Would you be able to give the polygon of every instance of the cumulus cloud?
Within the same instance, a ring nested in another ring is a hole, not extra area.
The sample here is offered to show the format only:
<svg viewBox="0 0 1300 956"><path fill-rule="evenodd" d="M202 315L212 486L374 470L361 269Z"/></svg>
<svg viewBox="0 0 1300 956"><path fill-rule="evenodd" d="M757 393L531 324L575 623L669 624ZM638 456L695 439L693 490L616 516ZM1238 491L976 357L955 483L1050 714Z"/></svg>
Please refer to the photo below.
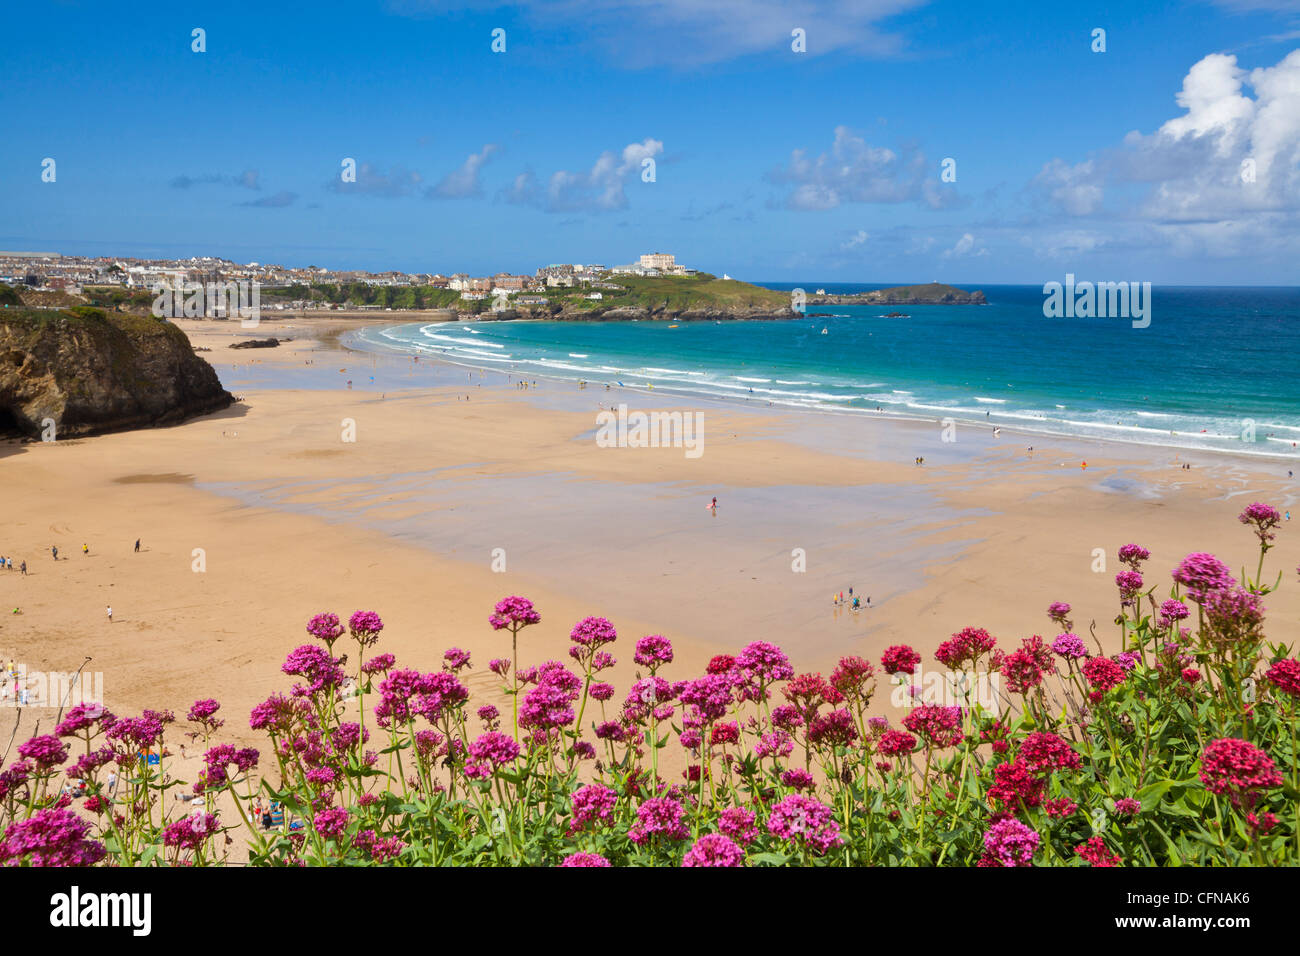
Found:
<svg viewBox="0 0 1300 956"><path fill-rule="evenodd" d="M499 148L496 144L485 144L479 152L471 154L460 167L448 174L438 183L426 191L428 198L455 199L479 197L483 195L480 173L491 157Z"/></svg>
<svg viewBox="0 0 1300 956"><path fill-rule="evenodd" d="M626 184L631 180L640 181L644 161L663 154L663 143L650 137L642 142L627 145L620 152L604 151L589 170L576 172L561 170L553 172L543 187L531 171L522 173L499 195L508 202L536 205L549 212L609 211L627 208Z"/></svg>
<svg viewBox="0 0 1300 956"><path fill-rule="evenodd" d="M340 194L354 194L386 198L397 198L410 195L418 189L423 179L419 173L407 170L400 166L394 166L386 174L368 162L362 162L356 170L356 182L343 182L340 175L333 178L325 185L327 189Z"/></svg>
<svg viewBox="0 0 1300 956"><path fill-rule="evenodd" d="M1203 247L1235 245L1253 231L1257 238L1283 230L1295 239L1295 213L1300 211L1300 50L1293 51L1276 64L1246 71L1233 55L1210 54L1191 66L1175 99L1182 111L1148 135L1134 130L1119 144L1075 165L1056 158L1045 165L1032 184L1068 215L1083 216L1105 213L1169 228L1152 234L1157 237L1179 231L1178 241L1185 245L1190 239Z"/></svg>
<svg viewBox="0 0 1300 956"><path fill-rule="evenodd" d="M844 241L841 245L841 249L846 250L852 249L860 246L867 242L870 237L868 233L863 230L857 230L854 234Z"/></svg>
<svg viewBox="0 0 1300 956"><path fill-rule="evenodd" d="M793 150L788 164L769 172L766 179L775 184L790 187L782 202L786 208L809 211L833 209L847 203L891 203L920 202L932 208L940 208L956 201L956 193L939 187L938 172L918 149L909 148L900 153L888 148L872 146L846 126L837 126L830 150L812 158L803 150Z"/></svg>
<svg viewBox="0 0 1300 956"><path fill-rule="evenodd" d="M973 234L967 232L960 237L952 248L946 250L941 253L941 258L948 259L970 256L988 256L988 250L978 244Z"/></svg>

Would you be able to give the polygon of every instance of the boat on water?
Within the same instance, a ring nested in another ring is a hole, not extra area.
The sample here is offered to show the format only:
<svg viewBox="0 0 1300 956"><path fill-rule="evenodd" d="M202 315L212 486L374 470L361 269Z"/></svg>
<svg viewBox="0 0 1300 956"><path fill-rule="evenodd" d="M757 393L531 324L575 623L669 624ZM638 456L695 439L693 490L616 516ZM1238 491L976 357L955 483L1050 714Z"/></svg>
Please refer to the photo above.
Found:
<svg viewBox="0 0 1300 956"><path fill-rule="evenodd" d="M821 330L821 334L824 335L828 334L828 331L826 327Z"/></svg>

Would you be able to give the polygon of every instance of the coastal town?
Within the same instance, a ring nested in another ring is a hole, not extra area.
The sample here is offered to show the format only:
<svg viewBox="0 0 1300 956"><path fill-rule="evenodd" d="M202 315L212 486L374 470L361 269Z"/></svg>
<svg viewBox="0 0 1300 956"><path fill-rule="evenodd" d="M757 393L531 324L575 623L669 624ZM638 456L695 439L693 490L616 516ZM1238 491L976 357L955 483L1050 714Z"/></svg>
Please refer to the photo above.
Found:
<svg viewBox="0 0 1300 956"><path fill-rule="evenodd" d="M184 259L156 259L64 255L53 252L0 252L0 283L31 290L80 294L88 288L116 287L128 291L150 291L162 285L256 282L263 292L320 286L419 287L457 292L461 301L473 302L505 295L516 305L546 305L546 290L588 290L584 297L599 302L606 292L624 288L610 281L614 275L648 278L698 276L698 271L678 263L673 254L655 252L641 255L634 263L610 267L593 263L547 264L530 275L504 272L481 276L458 272L450 274L326 269L318 266L295 267L257 262L242 264L218 257L192 257ZM299 309L339 309L344 303L305 296L278 306ZM351 302L352 308L383 307Z"/></svg>

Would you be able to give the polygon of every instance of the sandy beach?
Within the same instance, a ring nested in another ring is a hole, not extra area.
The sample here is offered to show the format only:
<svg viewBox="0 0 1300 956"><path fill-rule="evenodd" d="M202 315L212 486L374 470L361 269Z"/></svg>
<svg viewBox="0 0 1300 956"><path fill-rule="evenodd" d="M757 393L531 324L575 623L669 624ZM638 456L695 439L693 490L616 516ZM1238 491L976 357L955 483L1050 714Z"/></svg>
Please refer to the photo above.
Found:
<svg viewBox="0 0 1300 956"><path fill-rule="evenodd" d="M1117 547L1134 540L1152 551L1147 582L1167 587L1167 572L1189 551L1208 550L1253 573L1257 543L1235 517L1253 499L1291 508L1295 492L1284 467L1207 454L1188 459L1128 446L1037 445L1029 456L1022 436L969 435L945 446L934 425L863 421L714 404L705 407L706 452L692 460L679 448L598 448L595 413L620 400L647 410L685 409L636 392L620 394L543 382L525 391L498 374L346 351L338 337L357 321L296 319L245 330L223 322L180 322L240 402L225 412L174 426L54 443L2 444L4 532L0 552L29 571L0 572L0 655L34 670L101 673L106 706L122 715L152 706L183 714L195 699L214 697L223 704L224 739L265 748L266 740L246 727L250 707L293 681L278 670L287 652L308 639L303 625L317 611L377 610L386 624L380 646L407 666L434 670L449 646L473 653L469 682L476 696L499 693L485 662L510 650L486 622L494 602L511 593L531 597L543 615L520 649L524 664L565 658L569 628L584 615L604 615L619 628L614 681L621 693L636 676L629 642L654 632L673 639L675 678L697 674L710 657L760 638L782 645L798 668L826 671L845 653L877 658L886 645L908 642L926 654L964 625L986 626L1008 648L1033 633L1056 634L1043 611L1052 600L1072 603L1077 631L1115 650ZM1267 599L1270 639L1294 643L1300 591L1292 585L1300 544L1285 523L1265 567L1285 585ZM52 730L56 708L6 706L0 728L6 740ZM294 339L275 349L230 350L233 339L271 335ZM873 600L858 612L832 605L832 595L850 587ZM173 772L192 781L199 762L191 757ZM1095 548L1106 553L1106 573L1095 572Z"/></svg>

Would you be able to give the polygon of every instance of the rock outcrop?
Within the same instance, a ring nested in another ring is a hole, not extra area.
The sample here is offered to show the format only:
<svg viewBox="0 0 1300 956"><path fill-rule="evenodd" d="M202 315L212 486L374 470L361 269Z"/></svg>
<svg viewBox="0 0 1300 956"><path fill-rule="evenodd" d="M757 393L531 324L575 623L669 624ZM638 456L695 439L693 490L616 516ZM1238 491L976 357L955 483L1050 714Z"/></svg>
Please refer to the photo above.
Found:
<svg viewBox="0 0 1300 956"><path fill-rule="evenodd" d="M235 400L222 386L212 366L194 353L187 337L175 324L152 317L78 306L67 310L0 309L0 432L41 437L46 419L53 420L57 439L101 432L170 424L228 407Z"/></svg>

